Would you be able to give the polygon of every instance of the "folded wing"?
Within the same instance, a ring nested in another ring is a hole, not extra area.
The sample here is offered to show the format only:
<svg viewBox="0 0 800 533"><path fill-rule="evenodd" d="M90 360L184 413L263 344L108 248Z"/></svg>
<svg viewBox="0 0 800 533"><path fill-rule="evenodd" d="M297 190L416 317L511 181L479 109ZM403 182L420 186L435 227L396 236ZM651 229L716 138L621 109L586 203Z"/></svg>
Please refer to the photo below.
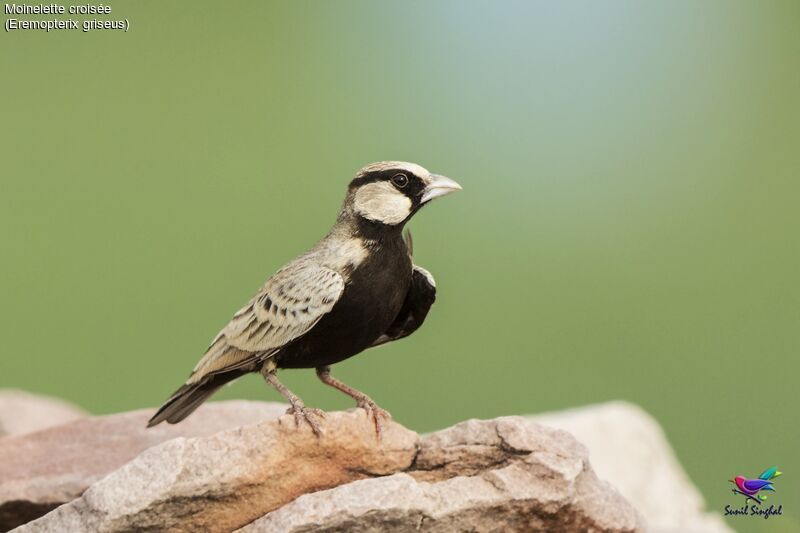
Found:
<svg viewBox="0 0 800 533"><path fill-rule="evenodd" d="M268 359L276 354L282 347L306 333L326 314L331 311L344 290L344 281L340 274L329 268L301 258L281 270L268 280L248 304L237 312L229 323L213 341L185 384L170 397L151 419L148 426L152 426L166 420L171 423L177 423L191 413L219 388L228 382L256 369Z"/></svg>
<svg viewBox="0 0 800 533"><path fill-rule="evenodd" d="M195 368L189 382L197 381L210 374L262 362L288 343L306 333L326 314L332 309L344 290L344 282L342 276L334 270L317 264L300 262L289 265L271 277L247 305L238 311L230 322L215 339Z"/></svg>
<svg viewBox="0 0 800 533"><path fill-rule="evenodd" d="M774 490L770 481L759 479L752 479L744 481L744 487L749 491L770 490Z"/></svg>
<svg viewBox="0 0 800 533"><path fill-rule="evenodd" d="M414 265L411 283L403 305L398 315L390 327L371 345L374 347L406 337L418 329L423 323L436 297L436 288L433 276L424 268Z"/></svg>

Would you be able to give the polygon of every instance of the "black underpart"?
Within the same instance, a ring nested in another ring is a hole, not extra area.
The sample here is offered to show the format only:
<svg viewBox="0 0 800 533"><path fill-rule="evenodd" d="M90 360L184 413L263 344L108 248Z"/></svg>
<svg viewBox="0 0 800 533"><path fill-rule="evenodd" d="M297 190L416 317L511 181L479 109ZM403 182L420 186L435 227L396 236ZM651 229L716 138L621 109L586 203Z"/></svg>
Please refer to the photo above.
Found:
<svg viewBox="0 0 800 533"><path fill-rule="evenodd" d="M414 269L410 286L401 310L389 328L371 346L377 346L409 336L421 326L436 298L436 288L422 272Z"/></svg>
<svg viewBox="0 0 800 533"><path fill-rule="evenodd" d="M340 298L331 310L308 332L281 349L275 358L278 368L314 368L333 364L353 356L371 346L394 322L403 307L412 279L412 266L407 247L399 229L384 234L374 245L362 263L350 274L350 278Z"/></svg>
<svg viewBox="0 0 800 533"><path fill-rule="evenodd" d="M165 421L172 424L180 422L188 416L216 391L225 384L247 373L249 370L235 369L212 374L195 384L186 384L180 387L155 414L148 423L148 428Z"/></svg>

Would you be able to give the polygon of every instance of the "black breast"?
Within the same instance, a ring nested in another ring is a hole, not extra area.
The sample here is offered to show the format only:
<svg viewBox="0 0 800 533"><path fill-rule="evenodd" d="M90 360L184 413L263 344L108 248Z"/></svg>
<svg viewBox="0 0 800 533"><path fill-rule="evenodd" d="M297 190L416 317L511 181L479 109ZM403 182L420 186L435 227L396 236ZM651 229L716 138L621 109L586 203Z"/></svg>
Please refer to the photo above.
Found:
<svg viewBox="0 0 800 533"><path fill-rule="evenodd" d="M395 239L388 239L377 245L351 274L340 299L330 312L326 315L307 333L280 351L276 363L282 368L310 368L333 364L355 355L368 347L389 328L402 306L409 287L412 274L412 264L405 244L399 236Z"/></svg>

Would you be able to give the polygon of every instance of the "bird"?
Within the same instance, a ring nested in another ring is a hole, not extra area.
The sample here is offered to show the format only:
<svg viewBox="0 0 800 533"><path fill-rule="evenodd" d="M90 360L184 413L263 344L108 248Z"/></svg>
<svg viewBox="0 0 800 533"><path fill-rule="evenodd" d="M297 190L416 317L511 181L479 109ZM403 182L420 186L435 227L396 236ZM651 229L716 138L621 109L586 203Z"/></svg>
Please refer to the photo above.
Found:
<svg viewBox="0 0 800 533"><path fill-rule="evenodd" d="M318 437L322 436L323 411L309 407L277 378L278 369L315 369L317 377L325 384L353 398L357 406L366 410L380 440L384 422L391 416L368 396L332 376L330 367L365 350L407 337L421 326L436 298L436 283L429 271L413 263L413 241L405 226L416 213L433 200L462 189L455 180L430 172L418 164L400 161L382 161L362 167L349 183L344 201L333 226L311 249L280 268L233 317L214 339L185 382L169 397L148 422L148 428L163 422L175 424L187 417L222 386L246 374L256 372L291 404L286 413L293 415L296 426L307 423Z"/></svg>
<svg viewBox="0 0 800 533"><path fill-rule="evenodd" d="M773 485L774 479L783 474L775 467L771 467L760 474L758 478L754 479L748 479L743 476L737 476L733 479L729 481L735 484L737 488L732 492L741 494L759 503L766 499L766 495L760 495L760 491L776 491Z"/></svg>

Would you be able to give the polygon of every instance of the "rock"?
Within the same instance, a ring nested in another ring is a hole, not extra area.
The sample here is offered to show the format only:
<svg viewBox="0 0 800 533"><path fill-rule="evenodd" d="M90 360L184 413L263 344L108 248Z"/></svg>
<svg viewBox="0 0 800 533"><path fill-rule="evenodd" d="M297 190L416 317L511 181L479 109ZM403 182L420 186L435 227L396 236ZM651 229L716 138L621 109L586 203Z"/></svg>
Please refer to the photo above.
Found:
<svg viewBox="0 0 800 533"><path fill-rule="evenodd" d="M105 532L142 531L232 531L290 502L303 494L338 486L360 479L387 475L409 469L417 453L418 435L393 422L386 424L383 441L378 442L372 425L362 409L327 414L324 437L318 439L306 424L296 428L293 416L286 415L278 419L202 437L174 439L149 449L125 465L94 484L79 498L19 528L18 532L101 531Z"/></svg>
<svg viewBox="0 0 800 533"><path fill-rule="evenodd" d="M295 428L292 417L283 417L285 404L238 401L208 403L181 424L144 428L152 409L95 418L62 401L11 390L0 391L0 423L5 431L22 434L0 438L0 532L35 519L18 531L126 531L130 530L270 532L275 531L450 531L464 529L479 531L636 531L673 532L718 533L730 531L719 515L706 512L703 499L678 462L659 425L638 406L620 402L528 417L508 417L485 421L468 421L421 438L393 422L379 444L362 410L328 414L325 437L317 440L307 427Z"/></svg>
<svg viewBox="0 0 800 533"><path fill-rule="evenodd" d="M732 531L718 514L706 512L704 500L679 463L660 426L650 415L637 406L626 402L618 401L599 405L528 417L533 421L568 431L589 449L591 463L598 476L614 485L645 517L649 531L657 533L726 533Z"/></svg>
<svg viewBox="0 0 800 533"><path fill-rule="evenodd" d="M587 461L587 450L566 432L541 426L519 417L466 422L420 439L418 435L391 421L379 443L363 409L328 414L323 438L316 438L307 426L295 427L292 416L201 437L177 438L148 449L130 462L93 484L81 497L19 528L18 532L102 531L107 533L136 530L229 532L241 527L243 532L282 531L449 531L467 528L476 531L642 531L639 514L610 485L597 479Z"/></svg>
<svg viewBox="0 0 800 533"><path fill-rule="evenodd" d="M636 512L613 487L597 479L588 463L586 449L567 433L537 425L518 417L507 417L488 421L468 421L425 437L413 465L405 472L385 477L361 480L331 489L304 495L241 529L240 533L299 532L456 531L642 531L642 524Z"/></svg>
<svg viewBox="0 0 800 533"><path fill-rule="evenodd" d="M148 409L119 414L86 418L33 433L0 439L0 531L4 531L43 515L59 505L79 497L91 484L125 464L146 449L173 438L207 436L223 430L278 417L286 411L286 405L277 403L238 401L211 402L202 406L194 415L178 425L162 424L147 430L146 423L154 410Z"/></svg>
<svg viewBox="0 0 800 533"><path fill-rule="evenodd" d="M62 400L42 395L37 395L14 389L1 389L0 394L0 437L21 434L35 431L87 416L89 415L78 407Z"/></svg>

